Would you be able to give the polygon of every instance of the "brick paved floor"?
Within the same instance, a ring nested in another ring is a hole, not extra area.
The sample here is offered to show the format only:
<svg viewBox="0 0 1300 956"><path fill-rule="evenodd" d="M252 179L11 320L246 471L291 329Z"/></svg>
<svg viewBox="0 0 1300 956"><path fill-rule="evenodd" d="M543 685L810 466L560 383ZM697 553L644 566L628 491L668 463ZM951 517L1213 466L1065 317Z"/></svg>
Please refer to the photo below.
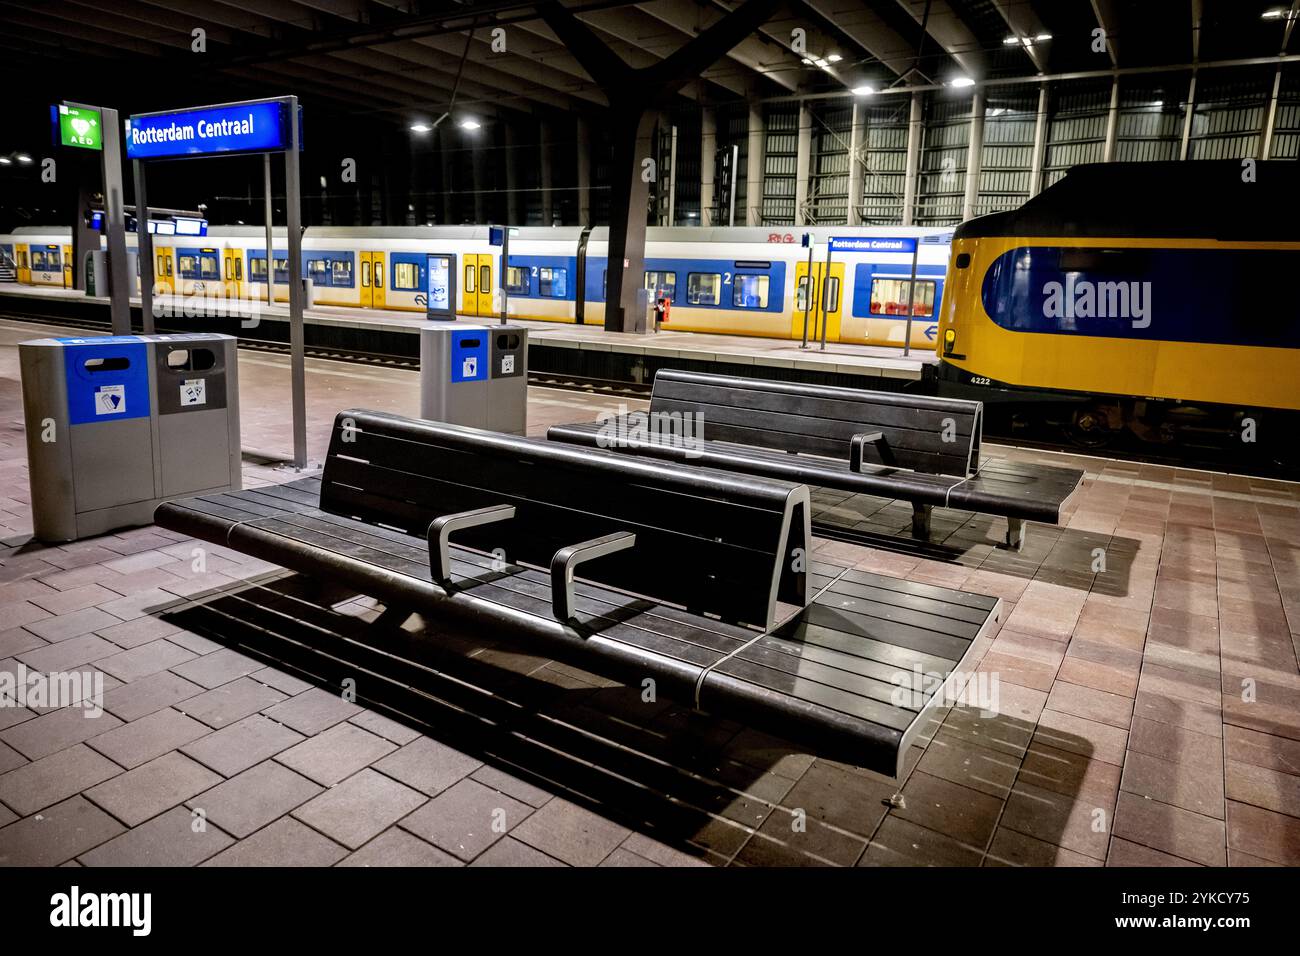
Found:
<svg viewBox="0 0 1300 956"><path fill-rule="evenodd" d="M998 550L999 522L968 513L935 511L933 548L819 542L821 559L1004 598L1003 629L980 649L979 671L999 678L998 714L958 706L939 714L909 761L901 808L887 805L896 784L855 768L816 757L726 720L708 719L529 653L526 645L496 635L448 632L415 617L398 628L376 621L382 607L228 550L207 546L205 567L195 567L192 541L147 527L54 548L32 543L16 350L37 329L0 324L0 671L59 669L102 680L104 712L0 705L0 864L409 865L1102 865L1300 865L1300 488L1294 484L1022 451L1009 454L1084 466L1088 475L1062 528L1032 525L1023 555ZM310 452L319 460L334 411L349 405L416 412L417 377L409 371L309 362ZM277 355L240 354L244 446L287 451L287 363ZM899 504L816 492L819 505L868 536L897 534L909 521ZM534 388L529 431L540 435L551 422L589 420L619 399ZM247 485L286 480L293 475L249 462ZM362 704L350 703L334 688L352 675Z"/></svg>

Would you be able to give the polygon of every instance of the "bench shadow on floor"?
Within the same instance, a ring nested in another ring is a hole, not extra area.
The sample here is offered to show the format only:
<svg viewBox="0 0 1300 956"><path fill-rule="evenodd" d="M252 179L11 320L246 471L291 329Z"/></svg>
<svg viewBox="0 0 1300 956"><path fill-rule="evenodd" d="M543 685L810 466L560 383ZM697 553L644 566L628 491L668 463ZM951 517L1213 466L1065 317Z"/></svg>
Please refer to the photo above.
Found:
<svg viewBox="0 0 1300 956"><path fill-rule="evenodd" d="M1132 566L1143 543L1139 540L1122 536L1030 522L1022 551L1013 551L1001 546L1007 527L1006 519L963 510L934 508L929 539L923 540L910 536L911 508L908 503L818 488L812 490L814 530L818 536L921 559L953 563L1025 579L1033 579L1085 591L1096 590L1111 596L1127 596Z"/></svg>
<svg viewBox="0 0 1300 956"><path fill-rule="evenodd" d="M525 642L501 636L447 631L416 616L397 627L375 602L339 587L287 572L251 585L234 585L162 615L170 621L334 691L354 679L357 702L393 717L445 744L687 853L715 864L775 865L829 863L872 865L1046 863L1077 809L1076 781L1066 767L1043 787L1019 788L1026 751L1044 737L1034 724L1006 714L987 716L962 705L940 709L921 737L939 736L919 774L922 747L913 747L908 757L903 809L888 806L899 784L873 773L802 752L801 748L731 721L698 714L669 701L645 702L635 689L530 654ZM995 825L1017 806L1034 839L994 837ZM1088 741L1052 730L1045 753L1091 754ZM986 829L970 821L969 797L994 821ZM807 815L803 831L793 824L800 809Z"/></svg>

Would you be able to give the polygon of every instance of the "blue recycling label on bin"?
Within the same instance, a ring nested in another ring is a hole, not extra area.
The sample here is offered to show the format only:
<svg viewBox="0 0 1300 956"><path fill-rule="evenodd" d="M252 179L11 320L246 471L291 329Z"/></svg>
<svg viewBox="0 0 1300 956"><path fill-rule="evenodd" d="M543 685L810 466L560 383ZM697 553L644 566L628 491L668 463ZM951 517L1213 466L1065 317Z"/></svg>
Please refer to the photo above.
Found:
<svg viewBox="0 0 1300 956"><path fill-rule="evenodd" d="M65 343L64 354L69 423L73 425L149 416L151 408L147 346L143 342L122 337L115 340L102 338Z"/></svg>
<svg viewBox="0 0 1300 956"><path fill-rule="evenodd" d="M487 380L489 375L488 342L489 332L485 329L469 330L454 330L451 334L451 379L452 383Z"/></svg>

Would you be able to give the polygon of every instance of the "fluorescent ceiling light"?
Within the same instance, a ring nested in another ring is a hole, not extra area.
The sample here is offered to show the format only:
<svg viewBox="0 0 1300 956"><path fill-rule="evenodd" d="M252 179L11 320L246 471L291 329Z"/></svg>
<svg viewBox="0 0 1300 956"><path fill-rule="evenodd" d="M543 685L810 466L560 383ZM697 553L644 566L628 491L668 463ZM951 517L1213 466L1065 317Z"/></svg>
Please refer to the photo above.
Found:
<svg viewBox="0 0 1300 956"><path fill-rule="evenodd" d="M949 81L949 85L955 88L963 88L975 86L975 80L966 76L958 76Z"/></svg>
<svg viewBox="0 0 1300 956"><path fill-rule="evenodd" d="M423 123L415 123L409 126L410 131L421 134L429 132L433 127Z"/></svg>
<svg viewBox="0 0 1300 956"><path fill-rule="evenodd" d="M29 164L33 161L30 155L23 153L19 153L14 156L20 164Z"/></svg>
<svg viewBox="0 0 1300 956"><path fill-rule="evenodd" d="M462 129L469 130L476 130L481 128L481 123L472 118L465 118L458 123Z"/></svg>
<svg viewBox="0 0 1300 956"><path fill-rule="evenodd" d="M836 63L842 61L842 56L837 53L832 53L827 56L827 60L832 63Z"/></svg>
<svg viewBox="0 0 1300 956"><path fill-rule="evenodd" d="M875 92L874 88L868 85L863 85L852 88L851 92L855 95L860 96L872 96Z"/></svg>

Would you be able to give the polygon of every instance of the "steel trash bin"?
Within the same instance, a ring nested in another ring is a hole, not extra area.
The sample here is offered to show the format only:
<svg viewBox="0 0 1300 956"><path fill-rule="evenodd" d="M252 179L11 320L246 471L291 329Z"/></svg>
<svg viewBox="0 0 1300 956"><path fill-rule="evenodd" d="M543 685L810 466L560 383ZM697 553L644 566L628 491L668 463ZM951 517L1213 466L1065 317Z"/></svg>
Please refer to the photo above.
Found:
<svg viewBox="0 0 1300 956"><path fill-rule="evenodd" d="M461 323L435 322L421 326L421 418L522 435L526 432L527 404L527 328L510 324L491 326Z"/></svg>
<svg viewBox="0 0 1300 956"><path fill-rule="evenodd" d="M158 502L178 495L235 490L242 488L235 338L210 332L179 335L122 336L30 340L19 344L34 532L41 541L71 541L128 526L150 524Z"/></svg>

